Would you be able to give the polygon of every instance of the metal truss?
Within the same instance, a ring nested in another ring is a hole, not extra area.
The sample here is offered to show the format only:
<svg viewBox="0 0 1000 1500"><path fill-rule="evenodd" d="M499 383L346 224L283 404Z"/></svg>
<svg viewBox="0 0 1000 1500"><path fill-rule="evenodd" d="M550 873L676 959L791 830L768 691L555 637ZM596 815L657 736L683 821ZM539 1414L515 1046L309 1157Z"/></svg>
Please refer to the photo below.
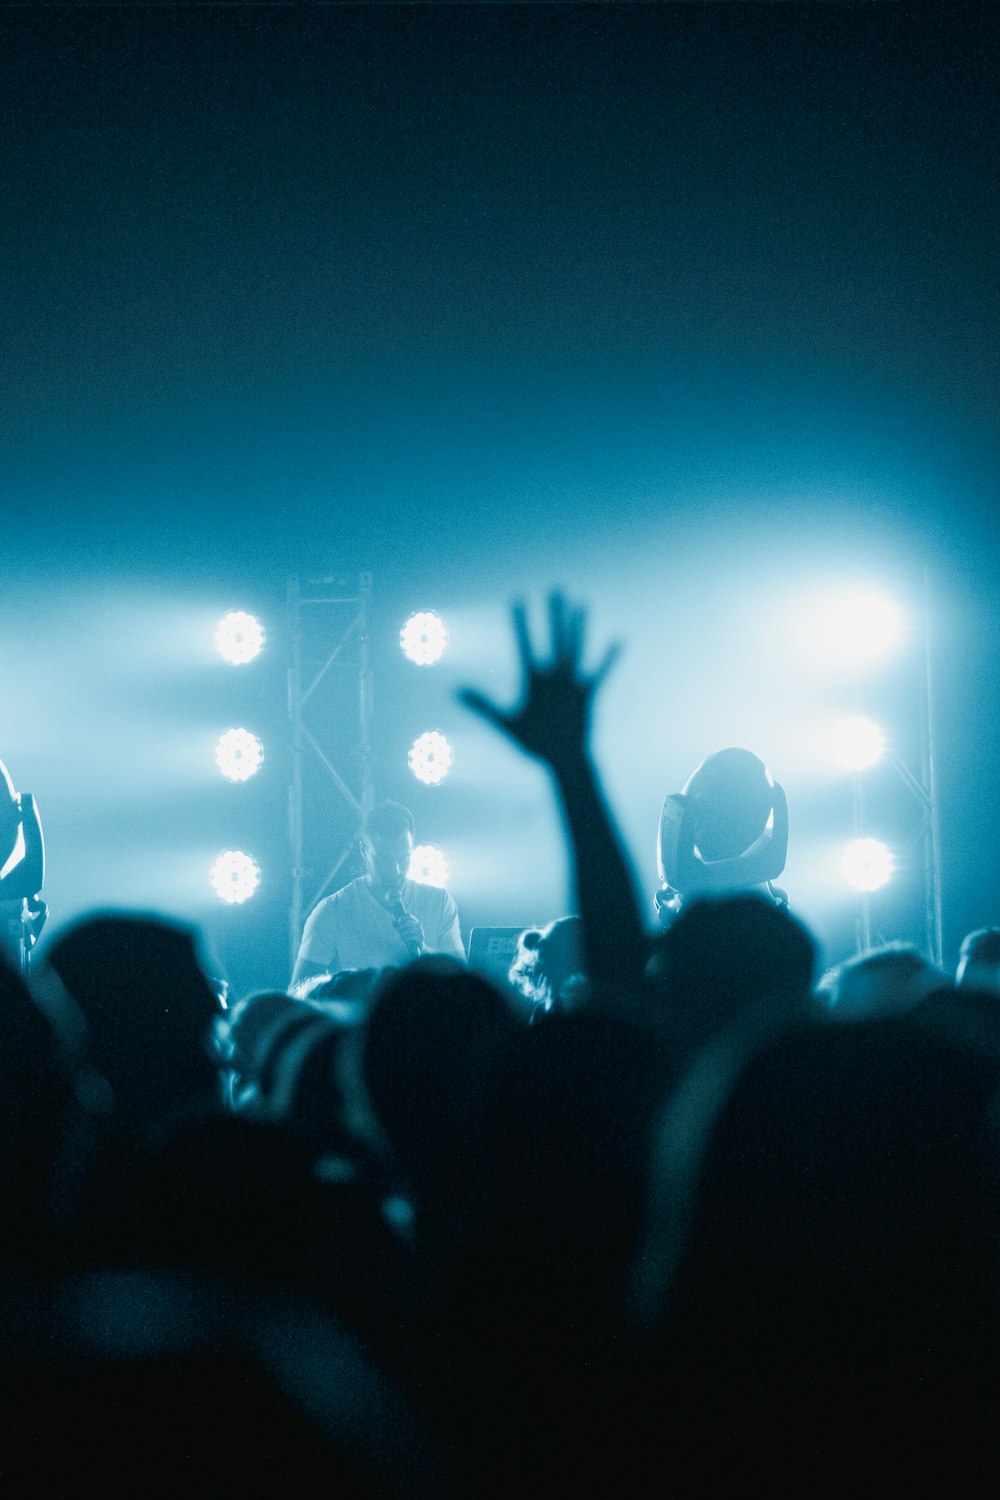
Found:
<svg viewBox="0 0 1000 1500"><path fill-rule="evenodd" d="M353 577L290 578L287 585L291 658L288 674L288 710L291 734L291 779L289 789L289 836L292 866L289 923L290 968L294 964L305 919L314 904L329 891L357 848L362 824L374 801L371 766L372 691L370 661L370 618L372 574L363 572Z"/></svg>
<svg viewBox="0 0 1000 1500"><path fill-rule="evenodd" d="M898 753L891 756L890 763L918 809L917 823L906 847L907 854L919 849L922 872L925 953L933 964L943 968L943 915L941 851L934 725L933 679L930 628L930 583L925 571L923 585L919 680L919 770L914 770ZM863 892L859 900L856 927L856 942L859 953L872 946L871 897ZM855 775L854 798L854 824L859 835L866 831L866 813L862 772Z"/></svg>

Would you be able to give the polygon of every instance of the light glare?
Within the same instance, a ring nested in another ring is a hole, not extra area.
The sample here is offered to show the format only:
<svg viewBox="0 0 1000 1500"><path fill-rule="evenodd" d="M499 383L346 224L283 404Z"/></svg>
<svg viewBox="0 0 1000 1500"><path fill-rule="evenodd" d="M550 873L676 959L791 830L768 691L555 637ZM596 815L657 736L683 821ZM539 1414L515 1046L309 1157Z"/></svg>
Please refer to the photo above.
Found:
<svg viewBox="0 0 1000 1500"><path fill-rule="evenodd" d="M885 750L885 737L878 725L865 717L852 717L842 721L837 727L834 736L834 752L839 762L846 769L858 772L868 769L878 762Z"/></svg>
<svg viewBox="0 0 1000 1500"><path fill-rule="evenodd" d="M825 623L824 635L833 653L848 660L867 661L885 655L899 643L903 632L903 618L899 606L887 596L870 590L855 590L843 595L831 605Z"/></svg>
<svg viewBox="0 0 1000 1500"><path fill-rule="evenodd" d="M861 892L871 892L885 885L893 873L894 863L892 853L885 844L875 838L858 838L851 842L844 853L843 862L844 875L851 886Z"/></svg>
<svg viewBox="0 0 1000 1500"><path fill-rule="evenodd" d="M423 611L411 614L400 631L401 648L408 659L421 666L432 664L440 658L448 642L448 633L443 621L435 611Z"/></svg>
<svg viewBox="0 0 1000 1500"><path fill-rule="evenodd" d="M226 779L232 782L246 781L259 769L263 758L263 747L259 739L251 732L243 728L232 728L223 733L216 746L215 758L221 772Z"/></svg>
<svg viewBox="0 0 1000 1500"><path fill-rule="evenodd" d="M244 852L228 850L221 854L212 866L210 880L217 894L226 904L242 904L254 894L260 883L260 870L255 860Z"/></svg>
<svg viewBox="0 0 1000 1500"><path fill-rule="evenodd" d="M214 639L216 648L225 661L235 665L245 664L254 659L262 648L264 640L263 627L256 617L243 611L229 611L218 624Z"/></svg>
<svg viewBox="0 0 1000 1500"><path fill-rule="evenodd" d="M447 885L450 875L450 869L447 861L441 851L433 845L416 845L412 851L408 872L408 878L416 882L443 888Z"/></svg>
<svg viewBox="0 0 1000 1500"><path fill-rule="evenodd" d="M450 770L453 760L453 750L447 738L438 731L430 731L419 736L410 749L408 756L409 767L418 780L428 785L437 785L443 780Z"/></svg>

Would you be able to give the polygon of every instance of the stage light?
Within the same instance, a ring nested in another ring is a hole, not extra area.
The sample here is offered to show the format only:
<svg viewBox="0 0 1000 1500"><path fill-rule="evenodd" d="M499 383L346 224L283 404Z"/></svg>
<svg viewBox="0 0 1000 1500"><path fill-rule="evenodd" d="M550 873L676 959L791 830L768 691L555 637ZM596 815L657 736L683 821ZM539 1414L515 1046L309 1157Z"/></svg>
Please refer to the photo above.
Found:
<svg viewBox="0 0 1000 1500"><path fill-rule="evenodd" d="M401 648L408 659L421 666L432 664L440 658L448 642L448 632L440 616L434 610L412 613L402 628L400 634Z"/></svg>
<svg viewBox="0 0 1000 1500"><path fill-rule="evenodd" d="M216 648L225 661L235 665L248 663L258 655L264 643L264 632L261 623L251 614L241 611L231 611L224 616L217 627L214 639Z"/></svg>
<svg viewBox="0 0 1000 1500"><path fill-rule="evenodd" d="M885 750L885 738L881 729L870 719L855 716L844 720L837 726L834 735L834 753L845 769L858 772L868 769L878 762Z"/></svg>
<svg viewBox="0 0 1000 1500"><path fill-rule="evenodd" d="M215 758L221 772L226 779L233 782L247 781L259 768L263 758L263 747L259 739L251 732L242 728L232 728L223 733L216 746Z"/></svg>
<svg viewBox="0 0 1000 1500"><path fill-rule="evenodd" d="M419 883L440 887L446 886L450 876L450 869L447 861L441 851L432 845L418 845L413 848L407 874L408 878Z"/></svg>
<svg viewBox="0 0 1000 1500"><path fill-rule="evenodd" d="M894 865L892 853L885 844L875 838L859 838L852 841L845 851L843 859L843 870L848 883L859 892L870 892L878 889L887 883L893 872Z"/></svg>
<svg viewBox="0 0 1000 1500"><path fill-rule="evenodd" d="M213 865L210 878L213 887L220 898L228 904L241 904L252 896L260 884L260 871L255 859L241 851L229 850L220 855Z"/></svg>
<svg viewBox="0 0 1000 1500"><path fill-rule="evenodd" d="M443 780L450 770L453 760L453 749L446 737L438 731L430 731L419 736L410 749L408 755L408 763L411 770L418 780L428 785L437 785Z"/></svg>
<svg viewBox="0 0 1000 1500"><path fill-rule="evenodd" d="M788 821L786 794L760 758L744 748L730 747L708 756L689 778L681 793L667 795L662 806L657 851L661 888L655 899L661 911L676 899L708 891L730 891L771 884L783 871L787 851Z"/></svg>
<svg viewBox="0 0 1000 1500"><path fill-rule="evenodd" d="M824 635L831 650L841 658L857 661L871 660L887 654L897 645L903 635L903 618L901 610L894 600L873 590L857 589L843 594L830 605L824 624Z"/></svg>

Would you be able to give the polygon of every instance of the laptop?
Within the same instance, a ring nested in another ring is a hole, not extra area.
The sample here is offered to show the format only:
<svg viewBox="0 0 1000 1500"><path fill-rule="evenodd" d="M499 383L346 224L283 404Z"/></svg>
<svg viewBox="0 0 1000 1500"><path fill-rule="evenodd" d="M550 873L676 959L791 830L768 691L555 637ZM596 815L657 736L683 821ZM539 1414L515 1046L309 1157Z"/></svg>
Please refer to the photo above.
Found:
<svg viewBox="0 0 1000 1500"><path fill-rule="evenodd" d="M494 980L506 981L509 969L514 959L520 934L533 924L527 923L517 927L473 927L469 934L467 955L469 966Z"/></svg>

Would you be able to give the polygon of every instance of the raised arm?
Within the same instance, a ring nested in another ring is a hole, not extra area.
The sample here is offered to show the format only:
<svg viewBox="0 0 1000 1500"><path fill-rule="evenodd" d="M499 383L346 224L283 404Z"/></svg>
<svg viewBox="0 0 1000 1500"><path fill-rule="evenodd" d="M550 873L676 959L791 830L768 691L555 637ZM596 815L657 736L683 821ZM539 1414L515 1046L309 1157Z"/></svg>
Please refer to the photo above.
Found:
<svg viewBox="0 0 1000 1500"><path fill-rule="evenodd" d="M569 605L560 593L553 593L548 600L550 651L543 659L533 648L524 603L516 603L511 611L522 676L520 698L514 707L506 711L473 689L463 689L459 695L462 702L550 769L569 842L578 912L583 924L587 971L596 988L605 993L640 980L645 962L647 943L632 871L605 799L590 751L590 728L594 698L621 651L618 643L610 646L594 672L584 671L586 611Z"/></svg>

